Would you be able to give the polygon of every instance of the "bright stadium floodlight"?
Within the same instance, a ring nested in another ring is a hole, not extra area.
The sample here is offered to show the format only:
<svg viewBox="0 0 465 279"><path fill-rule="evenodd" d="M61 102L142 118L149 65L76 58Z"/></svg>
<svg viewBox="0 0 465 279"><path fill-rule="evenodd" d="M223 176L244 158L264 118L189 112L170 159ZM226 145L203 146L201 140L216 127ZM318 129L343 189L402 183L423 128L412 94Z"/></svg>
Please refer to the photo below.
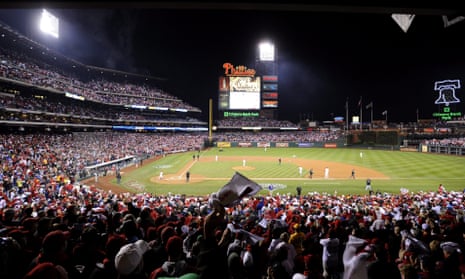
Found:
<svg viewBox="0 0 465 279"><path fill-rule="evenodd" d="M56 38L59 38L59 19L47 11L47 10L43 9L39 27L41 31L52 36Z"/></svg>
<svg viewBox="0 0 465 279"><path fill-rule="evenodd" d="M275 59L275 49L273 44L268 42L264 42L259 44L259 57L260 61L274 61Z"/></svg>

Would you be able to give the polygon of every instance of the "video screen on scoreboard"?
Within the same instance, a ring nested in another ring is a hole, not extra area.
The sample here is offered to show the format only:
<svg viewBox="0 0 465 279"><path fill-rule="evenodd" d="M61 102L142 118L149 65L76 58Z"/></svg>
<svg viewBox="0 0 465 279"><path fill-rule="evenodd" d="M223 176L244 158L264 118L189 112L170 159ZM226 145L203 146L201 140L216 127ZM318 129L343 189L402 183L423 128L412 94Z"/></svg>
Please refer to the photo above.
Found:
<svg viewBox="0 0 465 279"><path fill-rule="evenodd" d="M219 110L260 110L261 106L261 94L260 96L261 82L260 77L249 77L231 76L224 79L224 77L220 78L219 99ZM224 86L225 81L229 85ZM224 90L224 88L228 88L229 90Z"/></svg>

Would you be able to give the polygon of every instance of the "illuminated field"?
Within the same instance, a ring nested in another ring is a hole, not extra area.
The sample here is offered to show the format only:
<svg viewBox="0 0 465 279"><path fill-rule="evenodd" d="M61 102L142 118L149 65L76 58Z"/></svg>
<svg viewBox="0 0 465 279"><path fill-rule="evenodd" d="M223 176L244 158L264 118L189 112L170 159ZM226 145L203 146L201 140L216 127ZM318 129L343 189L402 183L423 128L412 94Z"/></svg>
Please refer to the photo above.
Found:
<svg viewBox="0 0 465 279"><path fill-rule="evenodd" d="M371 177L373 190L392 193L399 193L401 188L406 188L412 191L436 191L440 182L449 190L462 191L465 187L465 157L461 157L413 152L348 149L298 148L270 148L266 151L262 148L229 148L222 151L214 148L200 152L199 160L191 158L198 153L194 152L169 155L156 161L145 164L140 168L123 170L123 177L120 185L127 191L163 194L167 193L193 195L202 195L214 192L227 183L236 171L237 171L267 188L269 184L276 185L276 191L283 193L295 193L296 186L301 186L304 192L317 192L362 194L366 193L364 188L366 179ZM117 187L115 178L111 178L105 187ZM324 179L324 170L327 166L330 170L329 178ZM191 175L190 181L186 182L185 173L189 168ZM314 171L313 179L308 178L308 171L312 167ZM356 172L356 180L350 177L352 168ZM303 174L299 175L299 166L303 168ZM163 171L163 179L159 179L159 173ZM281 165L277 162L279 158L283 159Z"/></svg>

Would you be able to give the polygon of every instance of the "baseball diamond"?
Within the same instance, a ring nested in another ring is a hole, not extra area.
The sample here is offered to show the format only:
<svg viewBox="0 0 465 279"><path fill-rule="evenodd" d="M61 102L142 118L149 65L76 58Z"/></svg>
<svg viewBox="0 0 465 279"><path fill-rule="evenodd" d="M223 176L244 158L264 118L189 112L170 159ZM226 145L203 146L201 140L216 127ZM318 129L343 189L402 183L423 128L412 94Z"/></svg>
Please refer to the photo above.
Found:
<svg viewBox="0 0 465 279"><path fill-rule="evenodd" d="M222 152L217 148L210 148L201 152L199 160L191 161L191 152L168 155L164 157L158 157L146 162L143 167L136 168L132 166L125 169L121 185L117 185L114 176L102 177L97 186L118 191L139 191L141 186L146 191L160 194L177 193L196 195L208 194L215 191L227 182L236 171L259 183L282 183L289 186L285 189L279 191L294 192L295 187L301 186L304 192L322 191L344 193L365 193L364 182L369 177L373 182L373 188L382 192L397 193L404 187L412 191L422 191L435 190L440 183L448 185L450 189L463 190L465 178L465 158L460 157L412 152L373 150L363 150L364 158L359 158L360 149L343 148L339 149L309 148L271 148L265 153L262 148L229 148ZM164 180L159 180L157 171L153 168L158 165L171 166L165 169ZM138 189L133 189L129 184L125 183L126 179L131 181L138 180ZM330 170L329 179L324 179L324 170L327 166ZM191 173L190 182L185 182L185 174L188 169ZM303 167L306 171L304 176L300 176L298 170L299 165ZM309 179L308 172L309 168L313 168L313 177ZM352 168L357 172L356 179L351 178ZM245 157L247 165L243 168L242 161ZM282 158L282 164L278 165L278 158Z"/></svg>

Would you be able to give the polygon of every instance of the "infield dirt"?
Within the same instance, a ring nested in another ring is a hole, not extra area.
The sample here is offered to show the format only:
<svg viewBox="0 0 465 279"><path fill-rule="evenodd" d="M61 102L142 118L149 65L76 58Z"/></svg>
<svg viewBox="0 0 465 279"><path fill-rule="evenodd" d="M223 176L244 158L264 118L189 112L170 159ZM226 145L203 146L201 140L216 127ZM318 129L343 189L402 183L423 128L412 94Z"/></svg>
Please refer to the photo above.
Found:
<svg viewBox="0 0 465 279"><path fill-rule="evenodd" d="M268 177L262 179L289 180L301 180L310 179L308 173L309 169L313 168L314 173L312 179L324 179L324 169L329 168L329 179L350 179L352 169L356 169L356 179L363 179L369 178L376 179L387 179L388 177L377 171L368 168L342 163L317 160L294 158L283 158L282 163L290 163L296 165L296 171L300 165L303 169L302 177L286 178L276 178ZM186 181L185 174L194 164L205 162L214 162L216 157L210 156L205 157L201 157L199 161L192 161L187 164L175 174L165 174L162 180L157 176L153 176L150 180L155 183L162 184L178 184L182 181ZM111 181L115 179L113 175L99 177L98 183L91 179L87 180L86 183L95 185L97 187L106 190L111 190L114 192L127 192L128 190L118 186ZM238 161L238 166L233 166L233 170L242 171L254 170L253 166L242 166L243 156L230 156L218 158L218 162L225 161ZM190 182L200 182L206 180L226 180L229 178L218 178L206 177L196 174L190 174ZM254 156L246 159L247 163L258 162L269 162L273 160L278 163L278 158L268 157L258 157ZM161 158L160 157L144 160L144 165L149 164ZM132 172L137 166L131 166L124 169L124 172ZM253 180L261 180L259 177Z"/></svg>

